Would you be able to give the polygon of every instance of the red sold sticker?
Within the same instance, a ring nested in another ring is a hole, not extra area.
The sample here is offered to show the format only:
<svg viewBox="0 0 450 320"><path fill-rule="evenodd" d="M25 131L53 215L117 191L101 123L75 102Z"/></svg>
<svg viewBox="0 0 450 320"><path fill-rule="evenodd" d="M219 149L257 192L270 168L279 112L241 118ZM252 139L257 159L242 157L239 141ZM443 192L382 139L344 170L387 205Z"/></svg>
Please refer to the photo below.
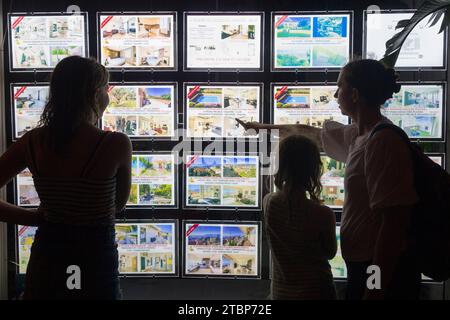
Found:
<svg viewBox="0 0 450 320"><path fill-rule="evenodd" d="M188 94L188 98L191 99L194 95L194 94L200 90L200 86L195 86L193 89L192 88Z"/></svg>
<svg viewBox="0 0 450 320"><path fill-rule="evenodd" d="M199 156L193 156L186 164L186 168L188 168L197 160Z"/></svg>
<svg viewBox="0 0 450 320"><path fill-rule="evenodd" d="M276 100L286 91L288 87L286 86L282 86L284 87L281 87L281 89L277 91L276 95L275 93L275 98Z"/></svg>
<svg viewBox="0 0 450 320"><path fill-rule="evenodd" d="M20 16L13 22L12 27L12 29L15 29L24 18L24 16Z"/></svg>
<svg viewBox="0 0 450 320"><path fill-rule="evenodd" d="M18 234L20 236L30 227L26 226L23 226L19 229Z"/></svg>
<svg viewBox="0 0 450 320"><path fill-rule="evenodd" d="M21 87L21 89L20 87L16 93L15 92L14 99L17 100L21 94L25 91L26 87Z"/></svg>
<svg viewBox="0 0 450 320"><path fill-rule="evenodd" d="M187 237L200 225L198 224L193 224L186 232L185 238L186 237Z"/></svg>
<svg viewBox="0 0 450 320"><path fill-rule="evenodd" d="M281 17L277 22L276 21L275 27L278 27L283 21L287 19L288 16L286 15L282 16Z"/></svg>
<svg viewBox="0 0 450 320"><path fill-rule="evenodd" d="M105 27L108 22L114 17L112 16L107 16L103 22L101 24L101 29Z"/></svg>

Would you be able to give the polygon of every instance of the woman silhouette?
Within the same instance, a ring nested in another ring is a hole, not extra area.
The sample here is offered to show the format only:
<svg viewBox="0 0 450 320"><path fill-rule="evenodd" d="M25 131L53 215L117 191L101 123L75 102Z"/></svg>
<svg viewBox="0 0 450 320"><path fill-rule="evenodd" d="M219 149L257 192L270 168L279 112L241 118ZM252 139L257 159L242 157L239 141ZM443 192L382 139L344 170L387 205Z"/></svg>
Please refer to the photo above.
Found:
<svg viewBox="0 0 450 320"><path fill-rule="evenodd" d="M108 92L108 74L105 68L92 59L74 56L63 59L55 68L50 81L50 97L37 128L27 133L7 150L0 158L0 188L28 166L33 176L34 183L41 202L37 210L26 210L4 202L0 202L0 221L17 224L38 226L26 274L24 299L120 299L117 246L115 242L114 220L116 214L124 209L129 196L131 176L131 143L126 135L114 132L105 132L97 128L96 124L109 103ZM74 287L70 285L68 270L78 270Z"/></svg>

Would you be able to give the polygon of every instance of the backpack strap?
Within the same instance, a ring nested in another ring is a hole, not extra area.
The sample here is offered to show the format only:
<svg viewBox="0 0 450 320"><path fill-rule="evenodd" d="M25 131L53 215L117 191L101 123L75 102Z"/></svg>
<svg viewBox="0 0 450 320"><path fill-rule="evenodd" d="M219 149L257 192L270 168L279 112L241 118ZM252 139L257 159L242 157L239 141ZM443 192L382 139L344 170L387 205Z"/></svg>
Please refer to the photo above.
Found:
<svg viewBox="0 0 450 320"><path fill-rule="evenodd" d="M411 143L409 138L407 134L399 127L393 124L385 123L383 123L378 125L371 131L369 138L370 139L378 132L385 129L390 129L397 133L408 146L411 147Z"/></svg>

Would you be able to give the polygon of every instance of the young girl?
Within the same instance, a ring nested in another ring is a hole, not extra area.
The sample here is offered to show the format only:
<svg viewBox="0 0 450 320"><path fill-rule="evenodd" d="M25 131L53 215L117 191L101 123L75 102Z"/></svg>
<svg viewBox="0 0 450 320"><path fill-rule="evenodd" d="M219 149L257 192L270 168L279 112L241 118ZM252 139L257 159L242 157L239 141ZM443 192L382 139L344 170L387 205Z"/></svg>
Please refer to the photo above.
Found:
<svg viewBox="0 0 450 320"><path fill-rule="evenodd" d="M279 151L279 168L275 176L275 184L278 191L267 195L264 199L265 228L272 254L273 262L272 299L337 299L330 265L328 261L335 256L337 248L335 229L335 217L333 211L327 207L320 205L319 197L322 187L320 181L322 170L322 164L317 146L310 140L300 135L291 135L281 141Z"/></svg>

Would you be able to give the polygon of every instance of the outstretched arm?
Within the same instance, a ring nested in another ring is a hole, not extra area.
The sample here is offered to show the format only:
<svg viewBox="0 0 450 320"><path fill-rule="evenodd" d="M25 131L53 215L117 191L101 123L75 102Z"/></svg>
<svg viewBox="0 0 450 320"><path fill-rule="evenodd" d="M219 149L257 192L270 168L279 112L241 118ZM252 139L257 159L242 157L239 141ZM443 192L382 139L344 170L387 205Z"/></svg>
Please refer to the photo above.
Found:
<svg viewBox="0 0 450 320"><path fill-rule="evenodd" d="M292 134L299 134L305 136L315 142L320 149L323 149L321 135L322 129L306 125L299 124L283 125L265 124L257 122L245 122L237 118L236 117L236 121L246 130L250 130L252 129L258 132L263 129L268 130L279 130L280 136L280 140Z"/></svg>

